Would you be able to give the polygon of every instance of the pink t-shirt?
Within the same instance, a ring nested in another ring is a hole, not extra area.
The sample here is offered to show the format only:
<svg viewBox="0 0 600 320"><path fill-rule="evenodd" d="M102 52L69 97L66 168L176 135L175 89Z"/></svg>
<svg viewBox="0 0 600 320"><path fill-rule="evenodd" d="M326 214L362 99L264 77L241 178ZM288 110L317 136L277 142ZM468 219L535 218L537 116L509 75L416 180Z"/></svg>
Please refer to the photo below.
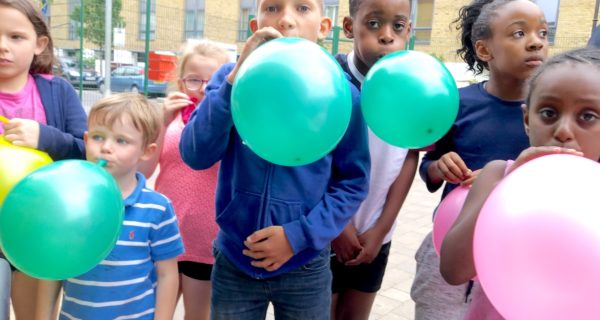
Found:
<svg viewBox="0 0 600 320"><path fill-rule="evenodd" d="M179 142L184 125L180 114L168 127L165 133L164 143L159 162L160 166L160 172L156 181L156 190L168 197L172 202L178 219L181 237L184 243L185 253L178 257L178 261L190 261L208 264L214 264L212 253L212 242L216 237L218 230L215 213L215 191L217 182L218 164L213 165L210 169L197 171L190 168L182 161L179 151Z"/></svg>
<svg viewBox="0 0 600 320"><path fill-rule="evenodd" d="M34 120L41 124L47 124L46 114L41 99L37 86L32 75L28 75L28 78L26 84L22 90L16 93L6 93L0 92L0 114L9 119L16 118L29 119ZM0 125L0 135L4 132L3 126Z"/></svg>
<svg viewBox="0 0 600 320"><path fill-rule="evenodd" d="M483 289L480 283L476 282L473 289L472 296L472 300L466 313L465 320L504 320L504 319L491 303ZM507 160L504 175L506 176L509 170L514 162L513 160Z"/></svg>

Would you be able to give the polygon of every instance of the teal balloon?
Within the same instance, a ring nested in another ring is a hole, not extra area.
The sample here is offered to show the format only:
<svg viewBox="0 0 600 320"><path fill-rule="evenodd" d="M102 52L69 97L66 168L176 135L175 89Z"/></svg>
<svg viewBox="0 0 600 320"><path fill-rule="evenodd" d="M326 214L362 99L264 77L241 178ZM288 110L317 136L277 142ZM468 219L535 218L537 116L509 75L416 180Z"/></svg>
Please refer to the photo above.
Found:
<svg viewBox="0 0 600 320"><path fill-rule="evenodd" d="M392 145L405 148L423 148L434 143L446 134L454 122L458 112L459 98L457 86L451 74L443 64L435 58L425 53L414 51L400 51L385 56L376 63L367 74L363 83L361 95L361 108L368 126L379 138Z"/></svg>
<svg viewBox="0 0 600 320"><path fill-rule="evenodd" d="M236 76L232 91L231 101L232 115L235 126L244 143L256 154L269 162L286 166L297 166L311 163L322 158L334 149L343 136L348 126L352 110L352 97L348 81L342 69L328 52L313 42L297 38L278 38L261 45L244 61Z"/></svg>
<svg viewBox="0 0 600 320"><path fill-rule="evenodd" d="M13 187L6 197L0 211L0 244L5 255L16 268L29 275L40 279L57 280L78 276L90 270L106 257L114 246L119 235L124 215L124 208L120 190L112 176L99 166L90 162L78 160L64 160L45 166L31 173Z"/></svg>

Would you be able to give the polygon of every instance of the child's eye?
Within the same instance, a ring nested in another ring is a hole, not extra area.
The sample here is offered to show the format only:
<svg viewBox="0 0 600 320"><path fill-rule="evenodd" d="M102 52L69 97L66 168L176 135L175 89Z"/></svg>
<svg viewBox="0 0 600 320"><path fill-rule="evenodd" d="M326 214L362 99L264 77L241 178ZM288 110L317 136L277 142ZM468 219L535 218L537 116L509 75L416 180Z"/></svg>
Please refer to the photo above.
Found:
<svg viewBox="0 0 600 320"><path fill-rule="evenodd" d="M267 6L265 9L265 11L273 13L277 11L277 7L275 6Z"/></svg>
<svg viewBox="0 0 600 320"><path fill-rule="evenodd" d="M116 142L119 144L123 145L128 144L128 141L126 139L122 138L117 138Z"/></svg>
<svg viewBox="0 0 600 320"><path fill-rule="evenodd" d="M103 141L104 139L104 137L100 135L94 134L96 135L92 135L91 137L93 141Z"/></svg>
<svg viewBox="0 0 600 320"><path fill-rule="evenodd" d="M548 34L548 31L544 29L545 30L541 30L540 29L539 34L541 38L546 38Z"/></svg>
<svg viewBox="0 0 600 320"><path fill-rule="evenodd" d="M403 31L405 27L404 23L394 23L394 30L400 32L402 32Z"/></svg>
<svg viewBox="0 0 600 320"><path fill-rule="evenodd" d="M525 34L522 30L518 30L512 33L512 35L513 37L519 39L517 38L521 38L525 36Z"/></svg>
<svg viewBox="0 0 600 320"><path fill-rule="evenodd" d="M20 40L25 38L21 35L13 35L10 37L14 40Z"/></svg>
<svg viewBox="0 0 600 320"><path fill-rule="evenodd" d="M582 114L581 114L580 118L585 122L591 122L595 121L599 119L599 115L597 113L589 111L587 111Z"/></svg>
<svg viewBox="0 0 600 320"><path fill-rule="evenodd" d="M554 110L550 108L544 108L538 111L542 118L547 119L552 119L556 117L557 116L557 112Z"/></svg>
<svg viewBox="0 0 600 320"><path fill-rule="evenodd" d="M297 10L300 12L305 13L309 11L310 11L310 7L306 5L300 5Z"/></svg>
<svg viewBox="0 0 600 320"><path fill-rule="evenodd" d="M380 27L380 25L379 21L375 20L370 20L366 22L368 23L367 24L370 29L376 29Z"/></svg>

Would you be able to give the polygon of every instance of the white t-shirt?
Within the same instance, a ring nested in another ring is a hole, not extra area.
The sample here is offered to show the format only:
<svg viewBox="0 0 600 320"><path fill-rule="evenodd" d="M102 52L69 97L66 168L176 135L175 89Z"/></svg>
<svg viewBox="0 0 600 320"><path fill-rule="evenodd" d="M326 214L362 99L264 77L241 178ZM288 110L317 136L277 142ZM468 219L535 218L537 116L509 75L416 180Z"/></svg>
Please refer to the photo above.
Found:
<svg viewBox="0 0 600 320"><path fill-rule="evenodd" d="M407 155L408 149L401 148L388 144L375 135L369 127L368 134L369 149L371 158L371 166L368 197L361 204L358 210L351 220L352 223L358 231L361 234L372 228L379 218L386 200L389 189L400 173ZM364 77L355 66L354 61L354 53L353 51L348 54L348 65L353 77L357 79L362 84ZM396 220L389 232L385 237L383 243L388 243L391 239L396 226Z"/></svg>

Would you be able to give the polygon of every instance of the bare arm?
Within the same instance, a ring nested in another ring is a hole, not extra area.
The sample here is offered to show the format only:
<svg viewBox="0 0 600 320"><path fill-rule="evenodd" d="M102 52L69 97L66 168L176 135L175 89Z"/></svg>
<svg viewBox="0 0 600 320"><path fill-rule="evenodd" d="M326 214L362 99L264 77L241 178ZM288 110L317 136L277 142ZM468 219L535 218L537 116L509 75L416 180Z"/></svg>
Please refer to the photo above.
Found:
<svg viewBox="0 0 600 320"><path fill-rule="evenodd" d="M177 300L177 296L179 288L179 278L177 266L177 259L175 258L168 259L156 262L157 276L156 302L154 319L159 320L165 319L165 320L173 318Z"/></svg>
<svg viewBox="0 0 600 320"><path fill-rule="evenodd" d="M389 232L395 221L412 185L415 175L418 163L418 150L410 150L407 155L400 172L388 191L385 203L381 214L378 220L374 226L363 234L359 236L359 240L364 249L361 252L356 258L346 263L348 265L357 265L363 263L370 263L378 254L385 236Z"/></svg>
<svg viewBox="0 0 600 320"><path fill-rule="evenodd" d="M48 320L53 318L54 310L62 284L62 281L57 281L39 280L38 284L37 297L37 302L35 308L35 320Z"/></svg>

